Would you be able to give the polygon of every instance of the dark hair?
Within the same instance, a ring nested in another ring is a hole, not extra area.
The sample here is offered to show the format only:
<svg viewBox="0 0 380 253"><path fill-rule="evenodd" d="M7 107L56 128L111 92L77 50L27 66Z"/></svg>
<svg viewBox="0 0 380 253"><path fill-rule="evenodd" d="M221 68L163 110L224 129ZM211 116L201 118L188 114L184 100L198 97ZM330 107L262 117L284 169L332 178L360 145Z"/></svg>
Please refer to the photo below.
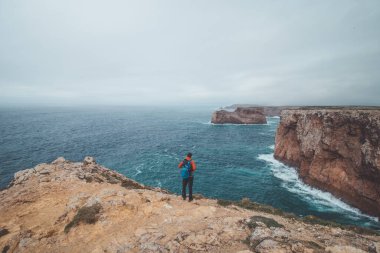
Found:
<svg viewBox="0 0 380 253"><path fill-rule="evenodd" d="M191 157L190 158L192 157L192 153L189 152L187 155L187 157Z"/></svg>

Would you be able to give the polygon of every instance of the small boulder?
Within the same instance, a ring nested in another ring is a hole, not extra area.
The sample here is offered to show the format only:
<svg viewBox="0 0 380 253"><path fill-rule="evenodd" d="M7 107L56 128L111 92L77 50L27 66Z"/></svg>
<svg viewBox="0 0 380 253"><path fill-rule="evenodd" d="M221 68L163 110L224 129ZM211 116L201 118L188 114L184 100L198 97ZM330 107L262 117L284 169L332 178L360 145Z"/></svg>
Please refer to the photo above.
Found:
<svg viewBox="0 0 380 253"><path fill-rule="evenodd" d="M347 246L337 245L336 246L328 247L325 250L326 252L331 253L364 253L366 252L362 250L351 246Z"/></svg>
<svg viewBox="0 0 380 253"><path fill-rule="evenodd" d="M14 174L14 179L13 183L16 185L21 183L27 180L34 174L35 170L33 169L27 169L25 170L19 171Z"/></svg>
<svg viewBox="0 0 380 253"><path fill-rule="evenodd" d="M50 182L51 181L49 177L41 177L39 180L40 183L45 182Z"/></svg>
<svg viewBox="0 0 380 253"><path fill-rule="evenodd" d="M58 157L57 159L52 162L52 164L57 164L64 163L66 161L64 157Z"/></svg>
<svg viewBox="0 0 380 253"><path fill-rule="evenodd" d="M95 158L88 156L86 156L83 161L83 164L86 165L92 164L96 164Z"/></svg>
<svg viewBox="0 0 380 253"><path fill-rule="evenodd" d="M257 227L253 232L250 238L250 241L254 243L255 242L263 240L264 238L271 237L272 235L272 231L269 229L265 227Z"/></svg>
<svg viewBox="0 0 380 253"><path fill-rule="evenodd" d="M291 245L292 252L297 253L304 253L305 249L304 245L302 243L298 242Z"/></svg>
<svg viewBox="0 0 380 253"><path fill-rule="evenodd" d="M257 252L262 253L286 253L286 249L282 248L280 244L279 243L275 241L270 239L265 239L267 240L263 240L255 249Z"/></svg>
<svg viewBox="0 0 380 253"><path fill-rule="evenodd" d="M44 169L40 171L39 170L39 174L43 175L50 174L51 171L50 170L46 168L47 169Z"/></svg>

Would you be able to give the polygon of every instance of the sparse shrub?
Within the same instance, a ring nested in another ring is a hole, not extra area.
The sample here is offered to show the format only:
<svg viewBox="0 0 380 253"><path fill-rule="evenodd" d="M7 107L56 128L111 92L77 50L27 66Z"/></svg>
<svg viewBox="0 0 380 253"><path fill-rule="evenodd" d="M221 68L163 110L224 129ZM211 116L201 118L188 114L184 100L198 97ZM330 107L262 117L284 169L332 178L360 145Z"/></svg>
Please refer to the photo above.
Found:
<svg viewBox="0 0 380 253"><path fill-rule="evenodd" d="M313 215L308 215L304 217L303 216L302 220L307 223L312 224L316 224L328 226L333 227L340 227L341 225L336 223L332 221L325 220L317 217Z"/></svg>
<svg viewBox="0 0 380 253"><path fill-rule="evenodd" d="M228 206L233 204L233 202L228 200L219 199L217 200L217 204L218 204L222 206Z"/></svg>
<svg viewBox="0 0 380 253"><path fill-rule="evenodd" d="M286 212L268 205L261 204L251 201L247 198L244 198L240 201L234 201L217 199L217 203L222 206L226 206L233 205L241 207L247 209L270 214L277 215L287 218L294 219L310 224L315 224L327 226L332 227L338 227L342 229L353 231L360 234L376 235L380 235L380 231L374 230L369 228L365 228L356 226L339 224L335 222L322 219L312 215L310 215L303 217L296 216L295 214ZM250 225L253 226L253 224Z"/></svg>
<svg viewBox="0 0 380 253"><path fill-rule="evenodd" d="M1 237L9 233L8 229L4 228L0 228L0 237Z"/></svg>
<svg viewBox="0 0 380 253"><path fill-rule="evenodd" d="M249 206L251 202L249 198L242 198L241 203L242 206Z"/></svg>
<svg viewBox="0 0 380 253"><path fill-rule="evenodd" d="M254 228L257 226L257 222L260 222L265 224L268 228L273 227L283 228L284 227L283 225L278 223L278 222L271 218L260 216L252 216L250 219L250 220L247 225L248 225L249 228Z"/></svg>
<svg viewBox="0 0 380 253"><path fill-rule="evenodd" d="M131 180L125 179L123 179L121 185L123 187L127 189L144 189L144 187L143 187L139 184Z"/></svg>
<svg viewBox="0 0 380 253"><path fill-rule="evenodd" d="M304 246L310 248L314 249L314 252L318 253L319 252L324 252L323 250L324 248L315 242L311 241L300 241Z"/></svg>
<svg viewBox="0 0 380 253"><path fill-rule="evenodd" d="M93 224L97 221L98 217L97 216L100 211L102 207L99 203L97 203L89 207L86 206L79 209L77 213L71 222L65 226L64 231L66 233L68 233L72 227L74 227L80 224L81 223L89 224Z"/></svg>
<svg viewBox="0 0 380 253"><path fill-rule="evenodd" d="M204 199L205 197L201 194L193 194L193 198L196 200Z"/></svg>

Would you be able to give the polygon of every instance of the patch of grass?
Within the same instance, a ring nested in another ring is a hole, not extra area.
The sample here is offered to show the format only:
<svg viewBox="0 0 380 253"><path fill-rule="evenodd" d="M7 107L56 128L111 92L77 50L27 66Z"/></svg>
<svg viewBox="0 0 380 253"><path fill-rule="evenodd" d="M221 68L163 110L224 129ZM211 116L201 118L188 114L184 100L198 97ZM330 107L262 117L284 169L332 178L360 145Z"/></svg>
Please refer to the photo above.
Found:
<svg viewBox="0 0 380 253"><path fill-rule="evenodd" d="M118 176L114 175L111 174L107 172L103 172L102 174L101 172L101 176L102 176L107 180L105 181L112 184L116 184L120 182L120 178Z"/></svg>
<svg viewBox="0 0 380 253"><path fill-rule="evenodd" d="M93 181L92 177L85 177L85 181L88 183L91 183Z"/></svg>
<svg viewBox="0 0 380 253"><path fill-rule="evenodd" d="M218 199L217 202L217 204L226 207L224 206L228 206L234 204L234 202L232 201L220 199Z"/></svg>
<svg viewBox="0 0 380 253"><path fill-rule="evenodd" d="M204 199L205 197L201 194L200 194L196 193L198 194L193 194L193 198L196 200Z"/></svg>
<svg viewBox="0 0 380 253"><path fill-rule="evenodd" d="M144 189L144 187L143 187L139 184L131 180L125 179L123 179L121 185L123 187L127 189Z"/></svg>
<svg viewBox="0 0 380 253"><path fill-rule="evenodd" d="M310 224L317 225L322 225L332 227L338 227L345 230L352 231L356 233L370 235L380 235L380 231L370 229L351 225L346 225L340 224L335 222L322 219L312 215L307 216L303 217L300 217L292 213L285 212L281 210L268 205L261 204L251 201L247 198L244 198L240 201L234 201L219 199L217 200L217 204L224 206L228 206L233 205L250 210L276 215L286 218L294 219L300 221Z"/></svg>
<svg viewBox="0 0 380 253"><path fill-rule="evenodd" d="M312 241L301 241L301 243L305 246L309 248L311 248L315 250L323 250L324 248L318 244Z"/></svg>
<svg viewBox="0 0 380 253"><path fill-rule="evenodd" d="M268 228L273 227L283 228L284 226L276 221L274 219L261 216L252 216L250 219L250 220L247 225L248 225L249 228L254 228L257 226L257 222L260 222L265 224Z"/></svg>
<svg viewBox="0 0 380 253"><path fill-rule="evenodd" d="M289 215L288 213L285 213L281 210L268 205L261 204L254 202L250 201L248 198L244 198L239 202L238 202L233 203L238 206L246 209L253 210L261 212L283 216L286 214Z"/></svg>
<svg viewBox="0 0 380 253"><path fill-rule="evenodd" d="M79 225L81 223L90 224L94 224L97 220L98 219L97 215L100 211L102 207L99 203L97 203L89 207L83 207L78 210L77 214L76 214L71 222L65 226L64 231L67 234L70 230L72 228Z"/></svg>
<svg viewBox="0 0 380 253"><path fill-rule="evenodd" d="M367 228L351 225L345 225L337 223L333 221L325 220L312 215L309 215L298 219L306 223L311 224L316 224L331 227L335 227L350 231L352 231L359 234L374 235L380 235L380 231L374 230Z"/></svg>
<svg viewBox="0 0 380 253"><path fill-rule="evenodd" d="M348 225L350 226L345 226L345 228L360 234L371 235L373 235L380 236L380 231L378 231L366 228L356 226Z"/></svg>
<svg viewBox="0 0 380 253"><path fill-rule="evenodd" d="M313 215L310 215L303 217L301 220L305 222L305 223L312 224L317 224L326 226L335 227L340 227L341 225L332 221L328 221L317 217Z"/></svg>

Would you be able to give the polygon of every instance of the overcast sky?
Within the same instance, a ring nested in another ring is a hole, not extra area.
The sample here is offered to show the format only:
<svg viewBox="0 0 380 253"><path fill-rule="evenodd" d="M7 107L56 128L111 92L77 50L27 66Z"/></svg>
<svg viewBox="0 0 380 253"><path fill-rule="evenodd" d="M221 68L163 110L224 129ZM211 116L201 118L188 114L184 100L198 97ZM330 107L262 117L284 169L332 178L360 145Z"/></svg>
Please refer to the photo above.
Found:
<svg viewBox="0 0 380 253"><path fill-rule="evenodd" d="M0 105L26 105L31 104L54 105L89 105L98 104L121 105L226 105L234 103L248 103L268 105L332 105L347 104L380 105L380 0L336 1L260 1L248 0L212 1L208 0L190 1L115 1L111 0L93 1L66 0L62 1L0 0Z"/></svg>

